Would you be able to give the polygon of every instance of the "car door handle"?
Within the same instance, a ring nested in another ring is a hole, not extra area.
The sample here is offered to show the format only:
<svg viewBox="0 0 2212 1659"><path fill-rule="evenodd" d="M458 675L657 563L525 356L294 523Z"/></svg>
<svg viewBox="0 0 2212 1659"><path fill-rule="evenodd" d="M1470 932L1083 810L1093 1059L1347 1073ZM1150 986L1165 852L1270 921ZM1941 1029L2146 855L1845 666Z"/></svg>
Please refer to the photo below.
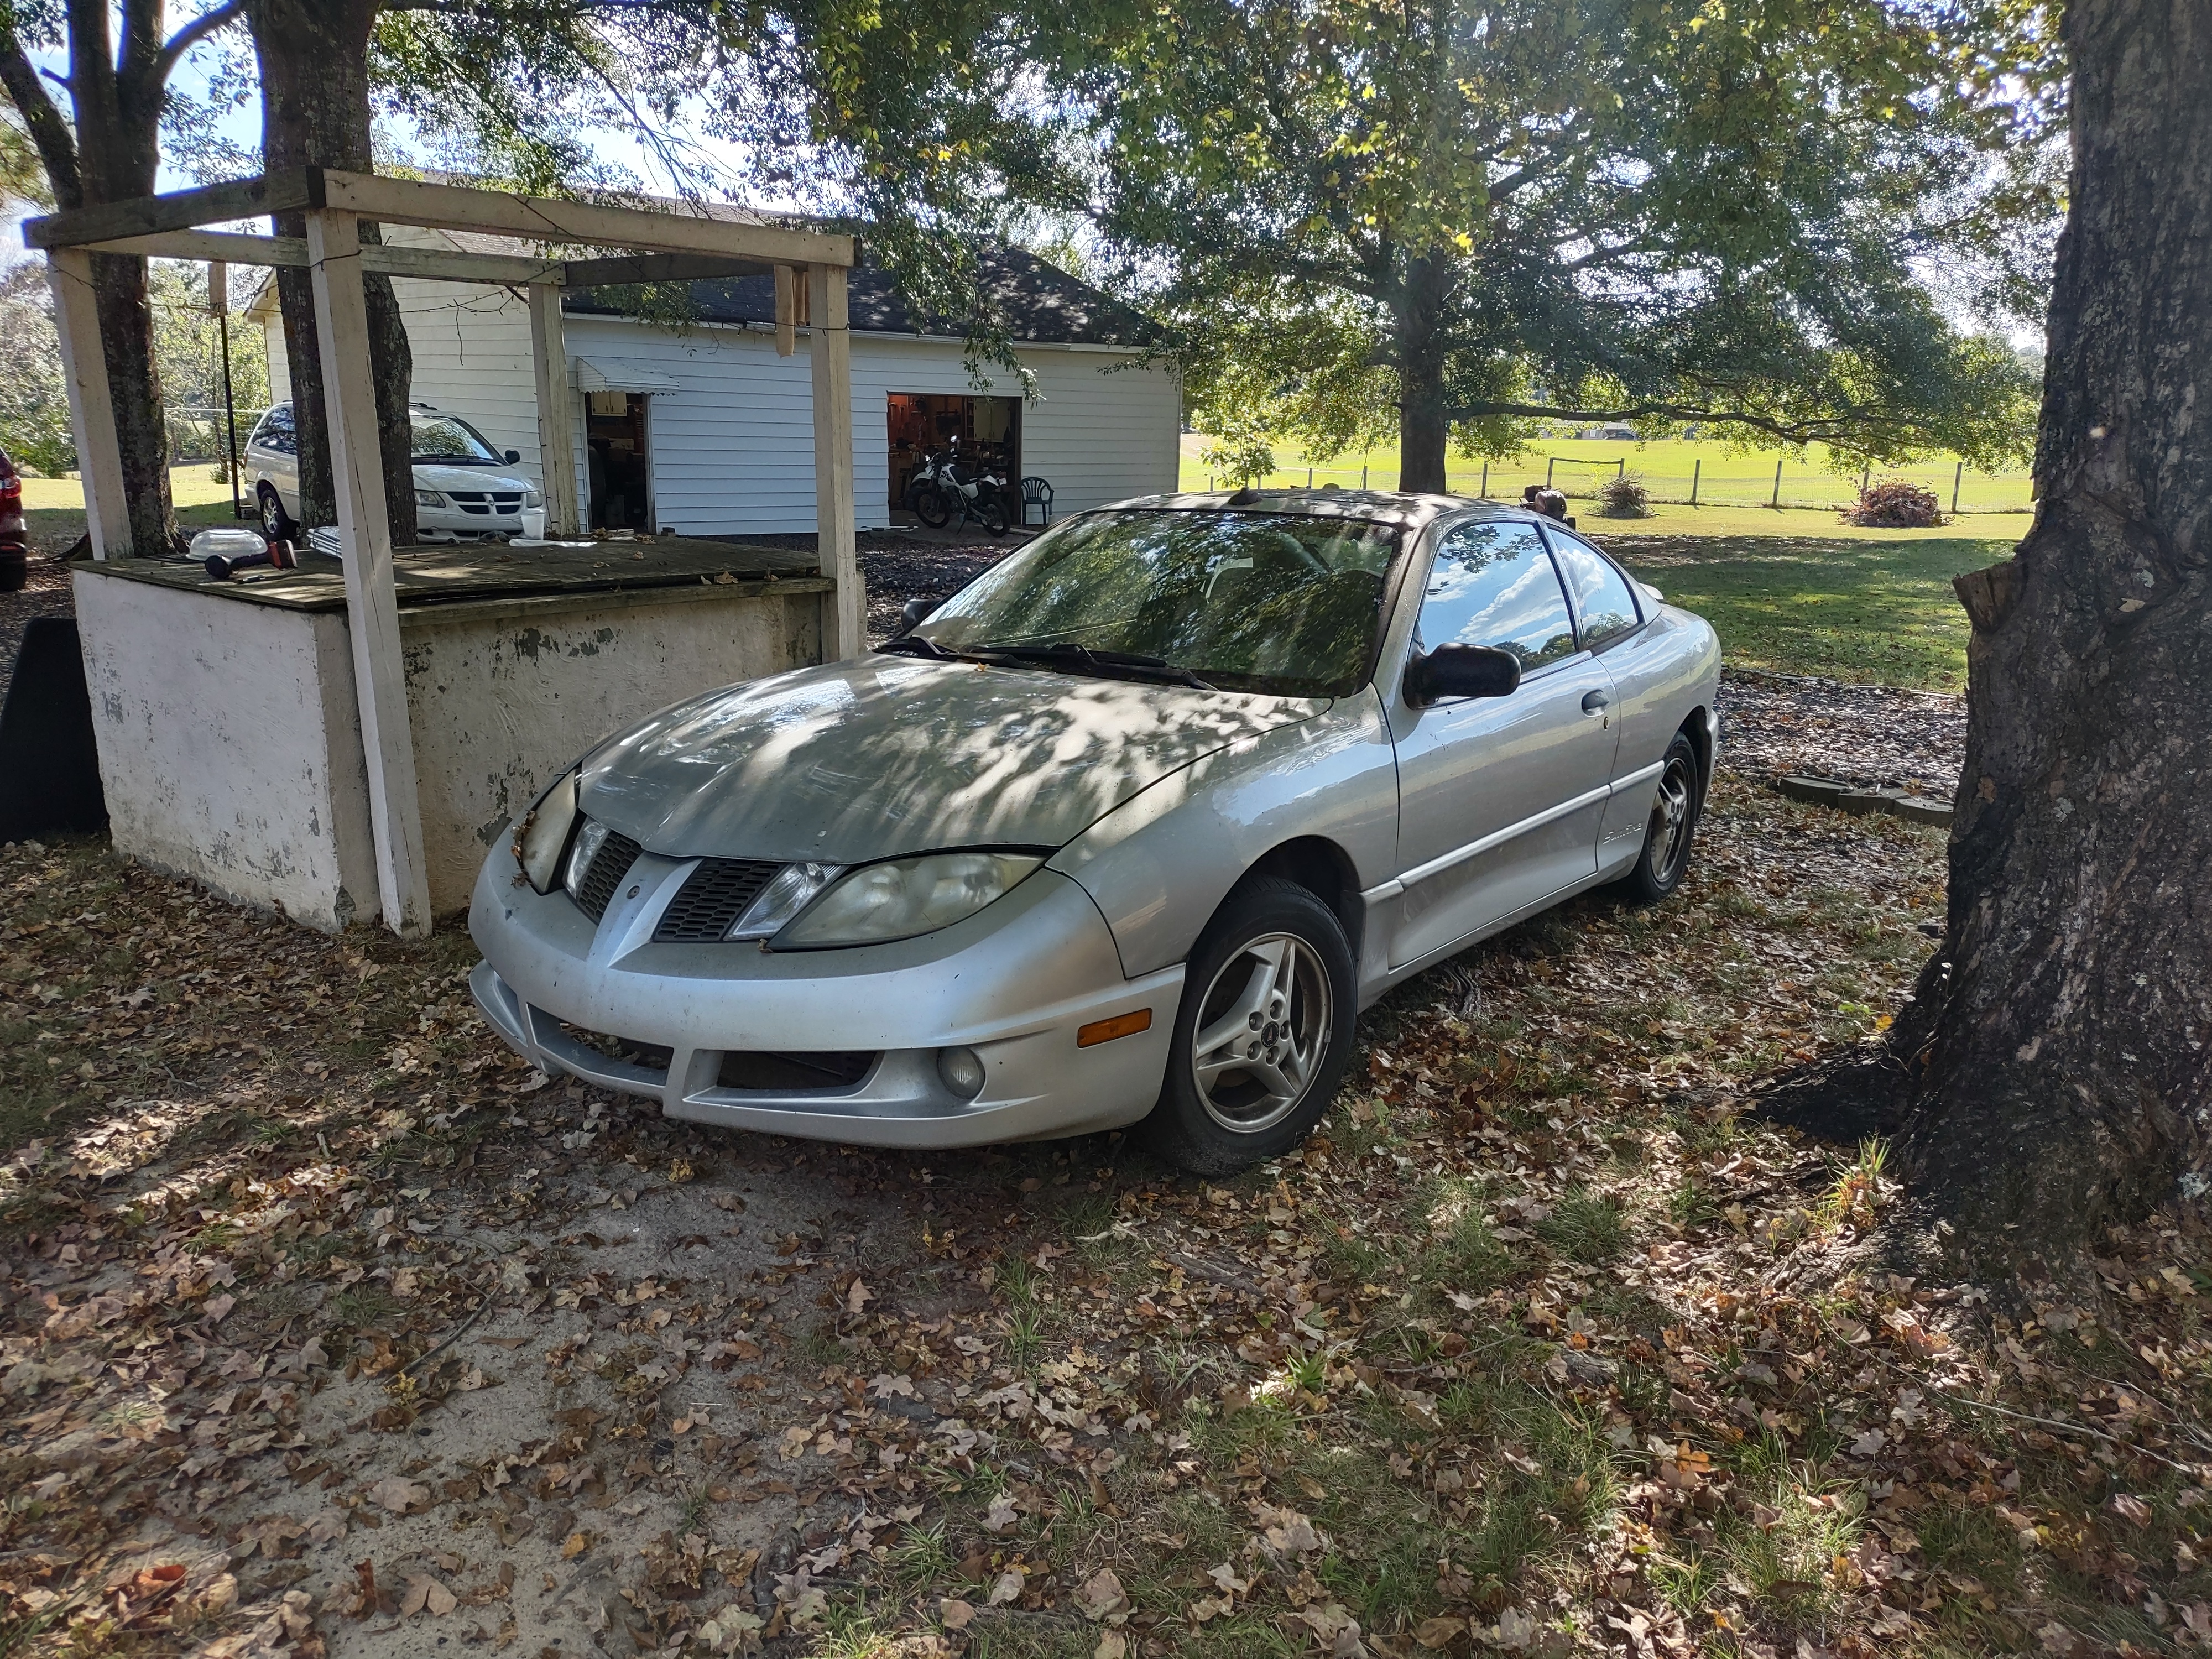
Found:
<svg viewBox="0 0 2212 1659"><path fill-rule="evenodd" d="M1610 705L1611 698L1604 690L1594 689L1585 693L1581 706L1583 712L1589 714L1602 714Z"/></svg>

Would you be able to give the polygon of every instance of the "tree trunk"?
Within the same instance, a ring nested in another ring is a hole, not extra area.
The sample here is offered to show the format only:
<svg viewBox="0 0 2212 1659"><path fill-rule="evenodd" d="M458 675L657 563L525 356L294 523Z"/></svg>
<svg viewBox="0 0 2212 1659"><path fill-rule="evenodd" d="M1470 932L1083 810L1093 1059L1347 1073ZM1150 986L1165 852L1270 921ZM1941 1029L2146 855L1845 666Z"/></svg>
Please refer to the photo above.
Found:
<svg viewBox="0 0 2212 1659"><path fill-rule="evenodd" d="M373 168L367 46L379 7L376 0L254 0L251 18L262 81L264 166L270 172L311 165L367 172ZM412 543L417 535L409 414L412 355L389 277L372 273L364 281L390 532L395 546ZM334 523L336 507L319 346L309 272L282 270L277 281L299 447L301 519L307 526ZM304 237L304 214L276 215L277 234ZM363 243L380 241L378 226L364 222L360 228Z"/></svg>
<svg viewBox="0 0 2212 1659"><path fill-rule="evenodd" d="M1902 1151L1924 1189L2015 1249L2081 1240L2105 1222L2202 1194L2212 1161L2212 11L2199 0L2070 0L2063 27L2072 60L2073 175L2049 317L2049 352L2036 465L2039 515L2014 559L1957 582L1972 617L1968 744L1951 842L1948 933L1893 1035L1910 1109Z"/></svg>
<svg viewBox="0 0 2212 1659"><path fill-rule="evenodd" d="M1453 271L1449 259L1435 254L1411 257L1395 297L1394 318L1401 405L1401 490L1442 493L1446 488L1446 463L1449 423L1446 409L1441 330L1443 308Z"/></svg>
<svg viewBox="0 0 2212 1659"><path fill-rule="evenodd" d="M81 0L69 7L70 90L74 120L64 124L11 30L0 24L0 73L40 154L58 207L65 210L136 198L154 193L159 158L159 121L165 97L166 69L161 60L161 8L149 0L136 0L123 9L124 48L118 61L107 5ZM167 555L175 535L164 408L154 349L154 328L144 258L98 254L93 259L95 295L128 509L131 550L144 557Z"/></svg>

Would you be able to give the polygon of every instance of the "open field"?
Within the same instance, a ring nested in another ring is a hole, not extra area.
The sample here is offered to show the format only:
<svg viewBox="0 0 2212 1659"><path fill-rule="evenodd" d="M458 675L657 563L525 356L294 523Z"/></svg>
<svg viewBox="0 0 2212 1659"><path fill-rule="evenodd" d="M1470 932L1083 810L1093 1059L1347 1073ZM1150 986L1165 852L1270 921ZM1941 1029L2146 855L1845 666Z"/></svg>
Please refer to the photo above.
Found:
<svg viewBox="0 0 2212 1659"><path fill-rule="evenodd" d="M1763 507L1776 500L1777 464L1781 466L1780 506L1831 511L1855 497L1859 475L1840 476L1828 467L1825 446L1810 446L1803 454L1778 450L1735 451L1719 441L1662 441L1647 443L1546 439L1511 462L1484 464L1452 457L1447 476L1454 492L1516 499L1525 484L1551 480L1570 495L1586 494L1621 467L1641 474L1656 499L1688 501L1694 482L1699 503ZM2031 481L2025 467L1998 475L1967 470L1959 477L1955 458L1937 457L1913 466L1877 470L1876 477L1906 477L1934 490L1948 511L1955 483L1960 512L2027 512ZM1395 489L1398 479L1398 454L1395 445L1339 457L1325 464L1310 464L1296 445L1285 443L1275 449L1279 470L1267 482L1282 485L1312 483ZM1182 437L1182 486L1191 489L1208 488L1209 472L1201 455L1208 441L1204 434L1186 433Z"/></svg>
<svg viewBox="0 0 2212 1659"><path fill-rule="evenodd" d="M56 478L26 477L22 481L22 495L31 545L34 552L51 553L64 548L83 533L85 526L82 483L76 474ZM191 530L231 521L230 486L213 480L210 464L204 461L179 464L170 470L171 489L179 525Z"/></svg>
<svg viewBox="0 0 2212 1659"><path fill-rule="evenodd" d="M1615 535L1609 526L1596 538L1672 602L1705 616L1719 632L1729 665L1941 691L1964 690L1969 621L1949 585L1954 576L1998 562L2011 552L2010 542L1936 536L1887 540L1827 537Z"/></svg>

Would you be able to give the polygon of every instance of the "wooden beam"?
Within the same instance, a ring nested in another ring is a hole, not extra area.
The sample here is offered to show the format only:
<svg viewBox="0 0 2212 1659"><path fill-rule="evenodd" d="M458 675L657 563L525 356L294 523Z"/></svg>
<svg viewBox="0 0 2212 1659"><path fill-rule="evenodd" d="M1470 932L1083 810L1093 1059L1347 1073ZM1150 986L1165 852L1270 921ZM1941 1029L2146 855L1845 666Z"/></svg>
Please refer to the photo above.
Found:
<svg viewBox="0 0 2212 1659"><path fill-rule="evenodd" d="M865 647L866 594L856 557L851 379L845 268L818 264L808 269L811 368L814 425L818 550L822 574L835 580L834 615L825 619L824 660L856 658Z"/></svg>
<svg viewBox="0 0 2212 1659"><path fill-rule="evenodd" d="M557 537L575 535L582 528L578 501L574 401L565 351L560 286L538 283L528 288L543 480L550 534Z"/></svg>
<svg viewBox="0 0 2212 1659"><path fill-rule="evenodd" d="M64 246L48 252L48 274L80 475L83 482L88 535L94 559L128 556L133 550L118 435L94 284L92 256L82 248Z"/></svg>
<svg viewBox="0 0 2212 1659"><path fill-rule="evenodd" d="M657 252L707 253L745 259L851 265L854 252L853 238L598 204L528 197L326 169L319 174L325 205L384 223L507 233L550 243L599 245Z"/></svg>
<svg viewBox="0 0 2212 1659"><path fill-rule="evenodd" d="M357 222L351 214L315 209L307 214L307 233L340 536L345 547L343 573L358 709L366 759L380 906L386 926L404 937L425 937L430 929L429 899L403 663Z"/></svg>
<svg viewBox="0 0 2212 1659"><path fill-rule="evenodd" d="M696 281L768 275L774 267L765 261L708 254L662 253L601 258L568 261L563 269L563 280L569 288Z"/></svg>
<svg viewBox="0 0 2212 1659"><path fill-rule="evenodd" d="M289 173L79 209L31 219L22 227L26 246L38 249L76 246L270 215L309 205L309 179L305 169Z"/></svg>
<svg viewBox="0 0 2212 1659"><path fill-rule="evenodd" d="M795 327L797 313L795 294L802 273L786 264L775 266L775 350L780 356L789 357L795 352Z"/></svg>
<svg viewBox="0 0 2212 1659"><path fill-rule="evenodd" d="M400 246L365 245L361 251L363 271L422 279L515 285L561 280L563 266L559 260ZM273 267L306 268L311 262L304 240L187 230L117 239L86 245L91 251Z"/></svg>

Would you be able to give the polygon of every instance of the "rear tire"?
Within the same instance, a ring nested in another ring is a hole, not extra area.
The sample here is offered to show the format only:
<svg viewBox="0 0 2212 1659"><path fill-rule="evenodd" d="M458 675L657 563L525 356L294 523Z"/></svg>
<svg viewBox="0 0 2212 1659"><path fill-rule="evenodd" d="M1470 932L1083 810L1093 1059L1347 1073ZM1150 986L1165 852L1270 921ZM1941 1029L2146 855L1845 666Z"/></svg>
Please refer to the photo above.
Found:
<svg viewBox="0 0 2212 1659"><path fill-rule="evenodd" d="M1004 501L995 494L980 495L975 507L975 514L993 536L1005 535L1009 525Z"/></svg>
<svg viewBox="0 0 2212 1659"><path fill-rule="evenodd" d="M1686 735L1677 732L1666 751L1644 843L1635 865L1621 885L1632 902L1655 904L1677 891L1687 871L1702 804L1703 780L1695 750Z"/></svg>
<svg viewBox="0 0 2212 1659"><path fill-rule="evenodd" d="M943 492L933 487L925 487L916 495L915 507L917 518L927 526L940 530L948 524L951 516L951 506Z"/></svg>
<svg viewBox="0 0 2212 1659"><path fill-rule="evenodd" d="M270 540L290 539L295 536L298 527L284 509L279 495L273 485L263 482L257 489L261 527L265 537Z"/></svg>
<svg viewBox="0 0 2212 1659"><path fill-rule="evenodd" d="M1308 890L1280 877L1261 877L1244 883L1226 900L1190 955L1161 1097L1139 1133L1158 1157L1193 1174L1221 1177L1282 1155L1304 1139L1330 1105L1350 1059L1358 1003L1355 965L1343 928L1334 913Z"/></svg>

